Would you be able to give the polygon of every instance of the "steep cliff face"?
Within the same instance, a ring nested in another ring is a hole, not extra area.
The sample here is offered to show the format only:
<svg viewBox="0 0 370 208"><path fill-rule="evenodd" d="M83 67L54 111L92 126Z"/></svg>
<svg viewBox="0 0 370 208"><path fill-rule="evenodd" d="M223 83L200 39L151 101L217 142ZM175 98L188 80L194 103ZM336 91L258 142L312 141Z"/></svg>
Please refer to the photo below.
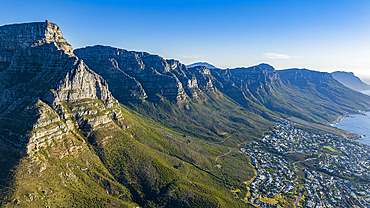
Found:
<svg viewBox="0 0 370 208"><path fill-rule="evenodd" d="M176 60L165 60L159 56L138 52L134 52L103 46L95 46L75 50L76 54L82 59L95 71L99 73L107 80L114 95L122 102L132 102L136 100L147 100L156 103L162 98L179 103L184 102L190 99L196 100L209 99L204 96L208 92L219 91L249 110L267 118L266 111L279 115L296 116L304 119L324 121L328 122L339 115L352 110L347 106L355 106L359 109L367 109L367 98L363 99L356 95L360 99L354 100L347 96L343 99L340 94L340 90L348 91L331 77L330 74L306 70L290 70L276 71L271 65L263 64L247 68L223 69L209 69L204 66L186 67ZM129 76L131 80L135 80L135 84L131 85L123 76ZM102 70L110 68L118 73L108 73ZM326 110L332 113L328 116L320 113ZM120 88L113 89L113 86L120 86ZM124 90L131 87L130 91ZM339 103L348 103L343 105Z"/></svg>
<svg viewBox="0 0 370 208"><path fill-rule="evenodd" d="M44 93L46 89L59 79L61 75L68 67L72 67L75 59L71 53L72 49L64 40L58 27L51 23L47 22L45 23L32 23L28 24L12 25L0 27L0 52L1 78L0 83L1 87L0 92L0 113L8 112L12 109L16 108L24 99L34 96L39 96Z"/></svg>
<svg viewBox="0 0 370 208"><path fill-rule="evenodd" d="M106 108L110 108L116 101L111 94L105 81L98 75L92 71L80 60L72 53L72 48L64 39L58 26L47 21L43 23L35 23L5 26L1 27L1 58L2 66L8 66L1 71L0 90L0 117L6 120L10 119L18 125L26 127L32 126L36 118L31 119L35 113L28 110L41 100L62 116L63 110L62 104L76 102L85 99L98 99L105 103ZM23 118L29 114L30 120ZM9 36L9 41L5 38Z"/></svg>
<svg viewBox="0 0 370 208"><path fill-rule="evenodd" d="M249 109L255 102L261 105L265 105L265 97L274 94L281 85L279 77L275 70L272 66L265 64L261 64L257 66L246 68L224 69L207 69L205 66L189 68L189 70L196 74L196 76L199 80L199 82L206 86L211 86L215 89L218 89L243 106ZM207 72L203 69L209 70Z"/></svg>
<svg viewBox="0 0 370 208"><path fill-rule="evenodd" d="M83 59L91 69L100 74L107 80L114 96L124 103L131 102L140 102L146 100L157 104L163 98L178 103L182 103L192 99L194 101L206 99L205 93L220 91L244 107L267 118L265 111L275 112L279 115L289 115L311 120L329 121L339 115L351 109L340 104L335 100L342 100L336 92L340 88L330 75L312 71L298 70L276 71L271 65L263 64L247 68L223 69L209 69L205 66L187 67L175 60L166 60L158 56L140 52L135 52L104 46L94 46L75 50L76 55ZM364 101L351 101L348 97L341 101L360 109L368 109ZM320 115L325 109L331 112L330 116ZM337 103L330 107L330 102ZM322 99L312 99L317 97ZM301 98L306 98L297 102Z"/></svg>
<svg viewBox="0 0 370 208"><path fill-rule="evenodd" d="M263 107L265 112L266 110L287 116L295 116L306 120L328 122L335 120L336 117L346 112L354 112L361 109L362 110L369 109L369 98L342 85L338 82L328 73L319 72L305 69L296 69L280 70L276 71L273 67L267 64L261 64L247 68L240 68L223 70L221 69L211 70L211 74L220 82L215 82L218 89L246 108L253 110L252 106L257 107L256 104Z"/></svg>
<svg viewBox="0 0 370 208"><path fill-rule="evenodd" d="M189 72L190 72L193 74L197 81L198 86L201 90L206 91L211 90L209 91L214 91L215 89L215 87L213 83L215 80L215 79L211 74L211 72L209 68L200 66L202 67L196 67L188 68Z"/></svg>
<svg viewBox="0 0 370 208"><path fill-rule="evenodd" d="M191 98L196 98L198 85L196 77L188 71L186 67L178 61L174 60L166 60L159 56L141 52L136 52L105 46L93 46L74 50L74 52L79 58L83 59L90 68L99 74L108 81L111 90L113 94L119 101L124 103L141 101L145 100L157 102L163 98L173 101L180 102L185 102Z"/></svg>
<svg viewBox="0 0 370 208"><path fill-rule="evenodd" d="M328 122L335 120L336 117L346 112L354 112L357 110L365 110L369 108L369 98L342 85L334 79L330 74L304 69L296 69L280 70L276 71L273 67L267 64L261 64L247 68L223 69L216 69L210 70L211 78L214 88L222 92L244 107L259 114L269 110L284 116L295 116L306 120ZM188 70L195 74L202 69L202 67L193 67ZM204 79L198 79L198 83L205 83ZM321 112L330 112L325 115ZM202 73L202 77L206 74Z"/></svg>
<svg viewBox="0 0 370 208"><path fill-rule="evenodd" d="M261 64L259 65L247 68L238 68L227 70L229 72L224 72L222 77L225 79L233 82L235 86L242 90L245 95L251 100L259 102L263 102L263 98L268 95L273 94L280 85L280 80L278 75L273 67L269 65L265 64Z"/></svg>

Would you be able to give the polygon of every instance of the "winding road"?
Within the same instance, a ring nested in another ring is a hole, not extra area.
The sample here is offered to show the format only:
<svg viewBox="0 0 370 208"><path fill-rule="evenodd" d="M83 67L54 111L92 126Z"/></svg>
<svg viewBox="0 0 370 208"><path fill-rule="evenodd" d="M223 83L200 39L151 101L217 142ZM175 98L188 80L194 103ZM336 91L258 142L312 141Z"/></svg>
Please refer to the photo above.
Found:
<svg viewBox="0 0 370 208"><path fill-rule="evenodd" d="M228 149L229 147L229 152L226 153L222 155L217 156L215 160L215 161L217 165L218 158L225 156L231 153L232 150L229 146Z"/></svg>

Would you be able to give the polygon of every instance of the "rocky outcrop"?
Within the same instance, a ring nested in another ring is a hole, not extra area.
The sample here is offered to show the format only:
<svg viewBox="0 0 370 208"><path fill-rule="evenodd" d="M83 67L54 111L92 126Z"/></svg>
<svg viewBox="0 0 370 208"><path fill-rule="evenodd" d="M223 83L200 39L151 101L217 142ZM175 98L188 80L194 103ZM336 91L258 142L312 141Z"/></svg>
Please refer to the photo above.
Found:
<svg viewBox="0 0 370 208"><path fill-rule="evenodd" d="M140 82L135 78L131 76L120 68L118 61L112 57L123 55L119 50L109 50L110 48L99 47L97 48L89 48L88 53L83 53L84 60L92 67L94 71L104 77L105 80L110 84L109 86L111 91L117 99L121 101L125 100L129 100L133 102L140 102L146 99L147 97L146 93L143 88ZM139 60L136 62L137 57L133 57L132 60L128 60L127 66L131 65L131 68L127 69L134 73L140 73L142 70L143 62ZM74 51L82 57L80 50Z"/></svg>
<svg viewBox="0 0 370 208"><path fill-rule="evenodd" d="M214 91L215 89L215 87L213 83L215 80L213 76L212 77L211 72L209 68L205 67L201 66L203 67L193 67L188 69L194 76L196 78L198 86L201 90L206 91L211 90L209 91Z"/></svg>
<svg viewBox="0 0 370 208"><path fill-rule="evenodd" d="M84 64L82 60L75 60L74 67L70 71L66 73L65 77L61 80L55 89L51 89L49 95L48 93L45 97L46 100L53 105L58 105L64 102L72 102L77 101L83 99L98 99L106 102L110 104L106 107L112 107L111 102L115 102L115 100L111 94L105 81L102 77L92 71Z"/></svg>
<svg viewBox="0 0 370 208"><path fill-rule="evenodd" d="M241 89L246 89L250 92L253 97L260 101L266 96L273 94L273 93L277 91L275 90L281 86L280 79L279 75L278 75L273 67L267 64L262 64L247 68L241 68L231 69L230 72L233 76L234 83L239 84Z"/></svg>

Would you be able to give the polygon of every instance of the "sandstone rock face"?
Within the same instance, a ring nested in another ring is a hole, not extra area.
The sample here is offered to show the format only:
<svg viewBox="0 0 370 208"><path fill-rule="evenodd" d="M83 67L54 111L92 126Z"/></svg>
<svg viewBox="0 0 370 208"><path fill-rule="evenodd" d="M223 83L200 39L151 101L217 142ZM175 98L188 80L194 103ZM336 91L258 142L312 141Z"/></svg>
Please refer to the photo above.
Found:
<svg viewBox="0 0 370 208"><path fill-rule="evenodd" d="M30 154L41 146L50 145L50 141L59 141L73 126L88 131L99 125L108 123L112 121L109 115L117 102L108 89L106 81L100 76L88 68L86 64L75 56L72 48L66 41L57 25L47 22L9 25L0 27L0 132L8 132L2 134L0 139L13 147L23 143L28 143L25 151ZM66 124L63 119L73 118L76 124ZM9 135L18 135L13 138ZM25 150L17 148L21 152Z"/></svg>
<svg viewBox="0 0 370 208"><path fill-rule="evenodd" d="M87 98L92 99L98 99L110 103L115 101L110 92L104 79L92 71L84 64L82 60L76 60L74 64L75 67L72 68L59 83L55 89L56 90L51 90L47 97L47 101L54 105L58 105L64 102L71 102ZM111 107L111 104L106 106Z"/></svg>
<svg viewBox="0 0 370 208"><path fill-rule="evenodd" d="M0 62L2 62L2 66L0 70L1 71L7 68L6 64L10 64L10 59L14 53L21 49L38 46L45 44L52 44L56 46L59 50L63 50L66 54L73 55L73 50L72 48L63 37L62 33L57 25L47 21L45 22L41 22L24 24L20 24L8 25L0 27L0 40L1 56Z"/></svg>
<svg viewBox="0 0 370 208"><path fill-rule="evenodd" d="M215 87L212 80L214 80L213 76L211 75L211 71L207 67L201 66L202 67L197 67L189 68L188 70L195 75L196 79L197 79L197 83L200 89L204 91L209 91L207 90L214 91L215 89Z"/></svg>
<svg viewBox="0 0 370 208"><path fill-rule="evenodd" d="M258 100L260 100L264 97L268 95L273 94L275 90L281 86L280 78L278 74L272 66L265 64L261 64L259 65L247 68L238 68L230 70L230 71L233 76L235 84L237 85L239 84L242 89L248 89L252 96Z"/></svg>
<svg viewBox="0 0 370 208"><path fill-rule="evenodd" d="M63 193L63 187L73 187L77 186L88 187L80 178L85 177L91 177L92 172L99 173L99 182L104 177L101 169L94 168L104 166L95 153L91 151L85 138L93 131L104 128L115 128L124 121L121 110L116 99L112 95L105 80L93 71L89 69L85 63L74 55L72 47L67 43L57 25L47 22L10 25L0 27L0 159L2 167L0 171L0 178L3 184L9 181L13 181L14 193L0 192L0 198L8 197L27 207L37 207L33 196L27 199L24 193L34 193L42 187L51 185L42 182L47 181L57 185L57 195ZM17 170L16 177L8 176L11 170ZM105 190L106 184L99 184L100 189L100 193ZM72 170L68 166L76 167ZM25 185L24 181L31 181ZM108 183L112 186L112 180ZM44 196L37 199L45 199ZM83 172L79 171L79 166ZM47 192L52 196L52 192Z"/></svg>
<svg viewBox="0 0 370 208"><path fill-rule="evenodd" d="M114 96L121 102L139 102L145 100L157 102L163 98L177 102L185 102L190 99L198 100L200 93L208 91L220 90L232 98L241 102L246 106L254 102L262 101L264 96L275 93L275 88L280 86L280 79L274 68L270 65L264 64L248 68L224 69L209 69L204 66L199 66L188 68L177 60L166 60L159 56L141 52L136 52L105 46L96 46L77 49L73 52L80 58L93 70L104 78L109 83L110 89Z"/></svg>
<svg viewBox="0 0 370 208"><path fill-rule="evenodd" d="M148 97L147 96L140 82L135 78L131 76L120 68L119 64L113 56L117 56L124 55L120 51L108 48L102 47L98 47L96 48L90 48L89 53L85 53L85 61L87 61L89 65L94 67L93 70L97 73L104 77L105 80L110 83L110 89L114 94L117 99L122 100L129 100L135 102L140 102ZM132 60L128 60L127 66L131 66L132 67L127 69L133 72L131 73L140 73L143 69L143 63L139 57L132 57ZM80 52L77 49L76 52Z"/></svg>
<svg viewBox="0 0 370 208"><path fill-rule="evenodd" d="M223 69L209 69L203 66L200 66L189 68L189 70L196 75L199 84L202 90L208 89L215 90L219 90L224 93L237 102L247 108L251 106L255 102L264 105L264 97L272 95L277 92L277 90L281 85L281 81L278 74L272 66L265 64L261 64L259 65L247 68Z"/></svg>
<svg viewBox="0 0 370 208"><path fill-rule="evenodd" d="M196 76L188 70L185 65L176 60L166 60L159 56L141 52L136 52L105 46L99 46L88 47L80 49L76 49L74 52L79 58L83 59L88 66L103 77L109 83L110 89L114 96L121 102L139 102L145 100L157 102L164 98L177 102L185 102L191 98L197 98L198 85Z"/></svg>

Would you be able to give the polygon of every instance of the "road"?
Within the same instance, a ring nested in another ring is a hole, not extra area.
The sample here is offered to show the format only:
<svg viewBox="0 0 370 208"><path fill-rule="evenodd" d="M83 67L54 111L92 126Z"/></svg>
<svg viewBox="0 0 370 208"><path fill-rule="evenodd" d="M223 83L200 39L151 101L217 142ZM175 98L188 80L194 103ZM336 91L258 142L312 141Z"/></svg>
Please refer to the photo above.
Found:
<svg viewBox="0 0 370 208"><path fill-rule="evenodd" d="M296 164L298 163L307 161L316 159L322 156L322 152L317 158L309 158L301 161L297 161L293 163L294 169L295 167L295 171L297 174L297 178L293 181L295 182L299 179L298 170L297 172ZM298 204L301 199L303 194L303 190L301 185L299 183L300 191L301 191L300 194L297 199L295 203L295 207L298 208ZM296 190L296 186L295 188L293 194Z"/></svg>
<svg viewBox="0 0 370 208"><path fill-rule="evenodd" d="M221 157L225 156L231 153L232 150L229 146L228 149L229 147L229 152L226 153L222 155L217 156L215 160L215 161L217 165L218 158Z"/></svg>

